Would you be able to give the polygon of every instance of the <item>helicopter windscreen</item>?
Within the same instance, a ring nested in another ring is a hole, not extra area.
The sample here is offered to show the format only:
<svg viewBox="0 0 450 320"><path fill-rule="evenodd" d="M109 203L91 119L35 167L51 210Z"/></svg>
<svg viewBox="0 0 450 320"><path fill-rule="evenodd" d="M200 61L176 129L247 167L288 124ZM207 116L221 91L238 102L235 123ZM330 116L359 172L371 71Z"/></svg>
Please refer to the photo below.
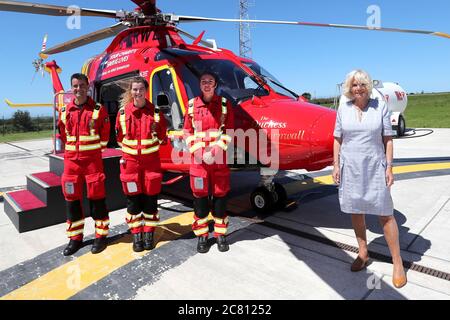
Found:
<svg viewBox="0 0 450 320"><path fill-rule="evenodd" d="M275 77L269 72L258 64L254 62L242 62L256 73L261 76L268 81L270 86L273 90L279 94L292 98L296 100L299 97L296 93L291 90L287 88Z"/></svg>
<svg viewBox="0 0 450 320"><path fill-rule="evenodd" d="M245 72L241 67L229 60L213 59L193 59L188 61L181 67L183 80L189 99L201 95L199 84L199 76L205 71L209 71L215 73L218 78L218 86L216 90L217 94L225 97L231 100L236 104L254 96L264 96L269 94L267 90L262 87L254 78L254 77Z"/></svg>

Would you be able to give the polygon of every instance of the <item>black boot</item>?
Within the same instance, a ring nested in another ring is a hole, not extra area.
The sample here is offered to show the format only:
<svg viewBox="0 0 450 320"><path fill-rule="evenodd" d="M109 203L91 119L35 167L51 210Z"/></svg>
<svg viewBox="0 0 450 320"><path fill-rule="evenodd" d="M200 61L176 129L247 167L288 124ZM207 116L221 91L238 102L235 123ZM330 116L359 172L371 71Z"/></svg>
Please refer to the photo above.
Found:
<svg viewBox="0 0 450 320"><path fill-rule="evenodd" d="M104 237L95 238L95 239L91 249L91 253L93 254L97 254L103 251L107 246L107 238L105 237Z"/></svg>
<svg viewBox="0 0 450 320"><path fill-rule="evenodd" d="M133 251L136 252L142 252L144 249L144 244L141 231L138 233L133 234Z"/></svg>
<svg viewBox="0 0 450 320"><path fill-rule="evenodd" d="M209 251L209 247L207 241L208 241L208 237L206 237L202 236L198 237L197 251L200 253L207 253Z"/></svg>
<svg viewBox="0 0 450 320"><path fill-rule="evenodd" d="M219 237L218 235L217 242L218 250L221 252L225 252L229 250L229 244L228 244L225 236L224 235L220 235Z"/></svg>
<svg viewBox="0 0 450 320"><path fill-rule="evenodd" d="M77 252L81 247L82 245L82 240L76 240L70 239L69 243L65 249L64 248L63 254L64 256L68 256L73 254Z"/></svg>
<svg viewBox="0 0 450 320"><path fill-rule="evenodd" d="M143 248L146 250L152 250L154 247L153 234L155 233L151 232L144 232Z"/></svg>

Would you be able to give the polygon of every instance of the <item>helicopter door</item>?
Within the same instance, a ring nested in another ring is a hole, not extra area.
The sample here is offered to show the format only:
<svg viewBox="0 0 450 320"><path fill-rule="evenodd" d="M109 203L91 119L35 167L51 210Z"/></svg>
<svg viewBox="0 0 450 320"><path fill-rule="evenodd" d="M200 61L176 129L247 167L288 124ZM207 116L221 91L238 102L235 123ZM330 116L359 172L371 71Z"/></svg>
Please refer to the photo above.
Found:
<svg viewBox="0 0 450 320"><path fill-rule="evenodd" d="M157 105L157 96L164 93L168 98L169 102L169 106L161 106L161 112L164 116L167 122L167 127L168 131L174 131L182 129L183 125L183 118L182 107L184 110L184 104L183 106L177 81L175 70L169 66L163 66L155 69L153 72L150 79L151 93L150 99L155 106Z"/></svg>

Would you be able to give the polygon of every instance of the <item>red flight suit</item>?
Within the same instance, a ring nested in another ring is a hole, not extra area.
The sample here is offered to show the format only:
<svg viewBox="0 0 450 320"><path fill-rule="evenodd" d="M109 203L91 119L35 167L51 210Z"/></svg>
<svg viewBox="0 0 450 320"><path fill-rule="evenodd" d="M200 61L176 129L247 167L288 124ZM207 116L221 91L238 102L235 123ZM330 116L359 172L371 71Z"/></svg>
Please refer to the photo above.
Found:
<svg viewBox="0 0 450 320"><path fill-rule="evenodd" d="M185 115L184 124L184 136L191 155L190 174L190 184L194 197L194 222L192 226L195 236L208 236L208 216L209 212L208 197L212 193L213 199L212 214L215 222L214 229L214 237L225 235L228 225L228 221L225 198L230 189L230 171L226 162L226 151L232 138L225 130L234 128L234 117L231 103L222 97L215 95L207 105L200 96L189 101L189 108ZM215 163L207 164L202 160L203 154L210 150L215 158Z"/></svg>
<svg viewBox="0 0 450 320"><path fill-rule="evenodd" d="M123 154L120 167L121 172L120 177L124 192L127 196L127 212L126 221L132 233L134 234L142 232L153 232L159 221L159 217L157 207L157 197L161 190L162 175L161 170L159 151L160 144L165 140L167 127L165 119L163 115L155 112L155 107L148 99L146 105L142 108L137 108L132 102L119 110L116 125L117 140L122 149ZM155 131L151 128L155 125Z"/></svg>
<svg viewBox="0 0 450 320"><path fill-rule="evenodd" d="M105 177L102 159L102 150L106 148L109 139L110 129L109 116L104 107L97 103L91 97L81 106L77 106L74 101L60 108L58 126L62 141L65 145L64 162L64 171L62 177L62 189L67 205L67 236L74 240L82 240L84 227L84 215L81 202L83 193L83 183L86 182L87 194L90 204L91 217L95 220L96 237L107 237L109 229L109 219L105 201Z"/></svg>

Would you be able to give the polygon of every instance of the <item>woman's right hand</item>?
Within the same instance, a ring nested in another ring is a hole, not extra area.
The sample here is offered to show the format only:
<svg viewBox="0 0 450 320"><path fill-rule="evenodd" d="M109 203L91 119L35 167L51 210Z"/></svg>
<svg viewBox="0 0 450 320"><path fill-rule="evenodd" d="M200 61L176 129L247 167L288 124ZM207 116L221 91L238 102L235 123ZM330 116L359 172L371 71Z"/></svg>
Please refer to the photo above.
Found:
<svg viewBox="0 0 450 320"><path fill-rule="evenodd" d="M335 184L339 185L340 183L340 169L338 164L335 164L333 168L332 177Z"/></svg>

